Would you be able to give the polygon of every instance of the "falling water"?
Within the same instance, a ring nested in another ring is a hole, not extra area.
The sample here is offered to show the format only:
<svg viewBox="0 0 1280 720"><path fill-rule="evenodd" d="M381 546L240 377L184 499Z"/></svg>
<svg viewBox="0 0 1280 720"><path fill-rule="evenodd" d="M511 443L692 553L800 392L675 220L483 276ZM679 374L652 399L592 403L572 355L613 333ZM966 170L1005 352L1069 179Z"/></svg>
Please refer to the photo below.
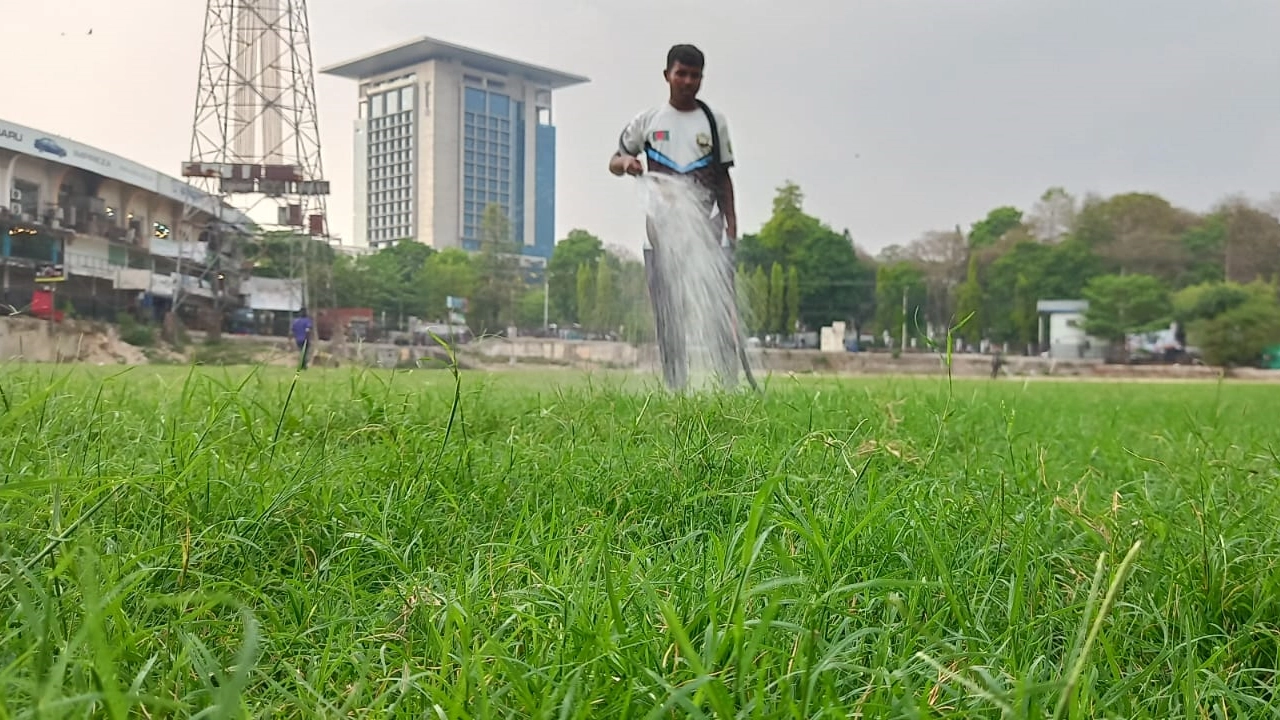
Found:
<svg viewBox="0 0 1280 720"><path fill-rule="evenodd" d="M652 228L655 259L662 272L670 298L672 325L669 331L676 343L682 340L686 351L687 388L693 390L713 386L735 387L744 384L742 361L750 357L748 353L739 351L739 344L745 342L747 318L741 312L748 304L739 300L744 291L734 279L734 269L728 262L717 219L711 223L697 196L704 191L683 177L649 173L643 177L646 217Z"/></svg>

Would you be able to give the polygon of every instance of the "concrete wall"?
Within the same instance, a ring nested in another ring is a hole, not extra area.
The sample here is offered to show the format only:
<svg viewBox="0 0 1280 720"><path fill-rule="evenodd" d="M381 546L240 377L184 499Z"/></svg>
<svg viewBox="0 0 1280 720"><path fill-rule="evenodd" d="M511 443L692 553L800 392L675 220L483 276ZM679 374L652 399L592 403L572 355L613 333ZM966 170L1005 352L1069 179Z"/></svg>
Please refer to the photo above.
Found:
<svg viewBox="0 0 1280 720"><path fill-rule="evenodd" d="M624 343L596 341L570 341L550 339L526 338L513 341L502 339L485 339L465 346L461 349L464 354L477 356L487 362L502 362L515 358L516 362L628 368L647 367L656 363L657 353L656 346L635 346Z"/></svg>
<svg viewBox="0 0 1280 720"><path fill-rule="evenodd" d="M622 368L650 372L658 368L657 348L653 345L637 346L621 343L525 338L513 341L488 339L459 347L460 356L474 358L488 364L515 361L519 364L545 364L589 368ZM827 353L816 350L791 350L766 349L749 351L753 372L760 374L905 375L943 376L948 372L943 357L930 353L907 353L896 358L890 353ZM1214 379L1222 374L1218 368L1203 366L1145 366L1107 365L1098 360L1061 360L1037 357L1006 356L1003 360L1001 375L1154 379ZM950 373L957 377L982 377L991 375L992 356L977 354L952 355ZM1280 372L1243 368L1231 371L1231 376L1242 379L1279 379Z"/></svg>
<svg viewBox="0 0 1280 720"><path fill-rule="evenodd" d="M142 364L147 362L146 356L138 349L120 342L114 325L66 321L52 325L46 321L24 317L0 317L0 362L84 362L96 364Z"/></svg>

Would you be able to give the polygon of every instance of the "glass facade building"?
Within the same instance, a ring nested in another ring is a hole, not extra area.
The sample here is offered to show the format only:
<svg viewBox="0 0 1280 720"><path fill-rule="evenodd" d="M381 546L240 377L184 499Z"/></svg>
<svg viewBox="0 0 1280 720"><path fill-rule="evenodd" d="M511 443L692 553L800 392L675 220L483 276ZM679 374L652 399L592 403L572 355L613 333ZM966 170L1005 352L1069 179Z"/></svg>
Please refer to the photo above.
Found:
<svg viewBox="0 0 1280 720"><path fill-rule="evenodd" d="M523 138L518 136L517 119L521 106L504 93L469 86L464 88L463 145L463 188L464 206L462 228L463 248L470 250L479 249L481 223L486 208L491 204L498 204L512 222L515 237L523 238L523 229L515 226L515 221L523 216L522 205L518 209L512 199L524 197L523 173L516 158L523 158Z"/></svg>
<svg viewBox="0 0 1280 720"><path fill-rule="evenodd" d="M439 249L458 247L472 251L479 249L485 209L493 204L503 209L523 256L532 261L549 258L555 244L556 130L551 121L551 91L584 83L588 79L428 38L423 38L323 69L322 73L360 81L360 116L355 128L355 242L379 248L404 240L420 241Z"/></svg>

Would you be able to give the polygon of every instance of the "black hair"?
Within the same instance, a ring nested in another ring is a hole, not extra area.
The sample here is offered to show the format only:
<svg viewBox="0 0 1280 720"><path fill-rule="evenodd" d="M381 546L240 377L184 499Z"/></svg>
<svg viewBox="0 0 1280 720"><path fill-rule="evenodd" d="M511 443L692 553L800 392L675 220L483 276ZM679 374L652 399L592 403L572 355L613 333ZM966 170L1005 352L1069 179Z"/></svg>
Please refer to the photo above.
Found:
<svg viewBox="0 0 1280 720"><path fill-rule="evenodd" d="M695 46L690 44L678 44L671 47L667 55L667 62L666 69L671 70L677 62L678 63L694 68L700 68L704 67L705 61L704 53Z"/></svg>

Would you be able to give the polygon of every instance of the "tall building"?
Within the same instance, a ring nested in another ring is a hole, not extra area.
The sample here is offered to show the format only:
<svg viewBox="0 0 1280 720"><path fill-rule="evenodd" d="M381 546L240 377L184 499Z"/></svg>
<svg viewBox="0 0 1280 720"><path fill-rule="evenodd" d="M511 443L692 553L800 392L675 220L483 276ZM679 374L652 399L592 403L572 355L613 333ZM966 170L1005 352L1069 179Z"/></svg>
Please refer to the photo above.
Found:
<svg viewBox="0 0 1280 720"><path fill-rule="evenodd" d="M524 256L549 258L555 244L556 130L552 120L552 91L589 81L584 78L429 38L422 38L323 69L321 73L357 80L359 109L355 130L355 242L376 249L410 238L440 249L455 247L478 250L482 215L491 202L505 208Z"/></svg>

